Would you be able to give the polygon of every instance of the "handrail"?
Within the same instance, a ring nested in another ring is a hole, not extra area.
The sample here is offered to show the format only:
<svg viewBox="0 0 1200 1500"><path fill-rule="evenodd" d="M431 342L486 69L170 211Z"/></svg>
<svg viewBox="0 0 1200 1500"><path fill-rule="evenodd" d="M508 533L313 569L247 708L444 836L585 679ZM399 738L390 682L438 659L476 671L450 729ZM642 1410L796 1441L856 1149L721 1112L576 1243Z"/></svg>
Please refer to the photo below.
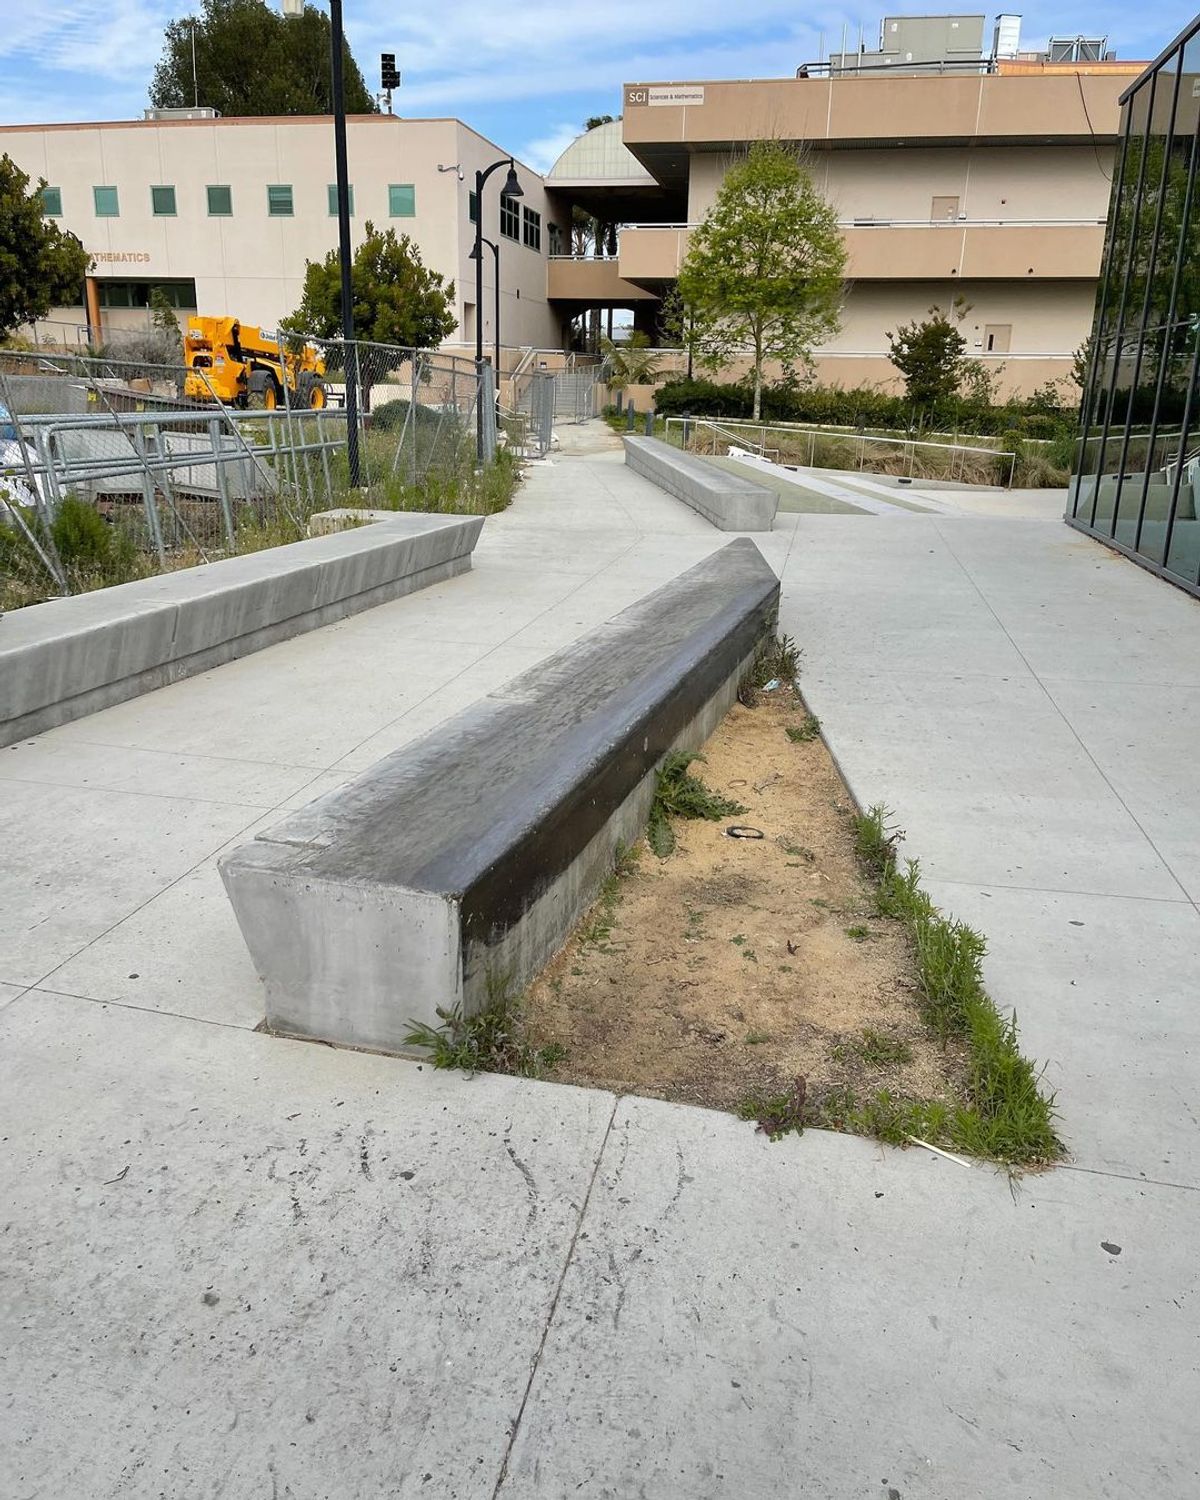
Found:
<svg viewBox="0 0 1200 1500"><path fill-rule="evenodd" d="M759 457L765 456L767 433L776 433L796 436L806 432L810 439L808 467L815 467L815 440L820 436L858 445L858 470L863 471L866 444L884 444L901 449L908 462L909 475L913 474L917 448L932 449L951 456L951 472L954 454L975 454L1010 460L1006 488L1011 488L1015 475L1016 453L1010 450L952 442L943 443L903 436L881 436L836 429L756 422L751 419L744 421L734 419L729 428L707 417L666 417L665 424L668 441L673 426L681 426L680 448L685 446L686 423L698 429L707 429L714 438L713 450L715 454L717 437L750 451L757 447ZM738 427L756 430L760 435L757 441L733 430Z"/></svg>

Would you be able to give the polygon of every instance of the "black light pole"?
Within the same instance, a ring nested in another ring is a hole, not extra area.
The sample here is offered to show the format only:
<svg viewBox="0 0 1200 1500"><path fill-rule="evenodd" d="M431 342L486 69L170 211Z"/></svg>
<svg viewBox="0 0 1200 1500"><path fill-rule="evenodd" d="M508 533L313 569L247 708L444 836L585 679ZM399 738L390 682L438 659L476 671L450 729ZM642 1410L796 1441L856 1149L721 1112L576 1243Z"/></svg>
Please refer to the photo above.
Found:
<svg viewBox="0 0 1200 1500"><path fill-rule="evenodd" d="M341 286L341 310L345 360L347 443L350 486L357 489L361 485L358 420L357 362L355 356L353 317L352 262L343 70L343 33L342 0L330 0L331 26L331 63Z"/></svg>
<svg viewBox="0 0 1200 1500"><path fill-rule="evenodd" d="M523 197L523 191L516 176L514 160L510 157L500 159L484 170L475 173L475 243L472 257L476 263L476 368L481 390L483 361L482 300L482 241L483 189L489 177L502 167L508 166L508 174L500 196L511 198ZM483 402L477 398L477 463L482 466L484 453L483 428ZM497 273L497 295L499 295L499 277Z"/></svg>
<svg viewBox="0 0 1200 1500"><path fill-rule="evenodd" d="M498 244L487 237L480 235L481 242L493 251L495 274L494 352L494 364L498 398L498 388L500 364L500 321L501 299L500 276L500 250ZM474 248L468 257L474 260L479 258L478 249Z"/></svg>

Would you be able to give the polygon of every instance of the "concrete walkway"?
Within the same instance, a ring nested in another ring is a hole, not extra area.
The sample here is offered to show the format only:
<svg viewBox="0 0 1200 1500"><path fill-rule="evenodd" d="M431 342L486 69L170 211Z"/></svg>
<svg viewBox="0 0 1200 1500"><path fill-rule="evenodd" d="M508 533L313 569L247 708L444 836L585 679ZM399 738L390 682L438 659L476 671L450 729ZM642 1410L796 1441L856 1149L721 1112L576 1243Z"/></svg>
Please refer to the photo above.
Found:
<svg viewBox="0 0 1200 1500"><path fill-rule="evenodd" d="M261 999L212 865L217 852L403 743L728 540L631 474L595 427L575 452L534 470L515 508L487 523L473 574L0 752L5 857L0 878L0 1128L6 1150L0 1245L0 1494L24 1497L564 1497L750 1500L785 1494L824 1500L1192 1496L1198 1488L1200 1144L1195 1013L1200 804L1192 776L1200 708L1197 605L1051 520L787 516L759 543L785 582L783 624L805 647L804 685L859 799L893 805L943 902L986 928L996 998L1018 1006L1025 1045L1050 1062L1076 1164L1013 1188L991 1171L818 1132L773 1145L726 1115L495 1076L464 1080L409 1063L258 1035Z"/></svg>

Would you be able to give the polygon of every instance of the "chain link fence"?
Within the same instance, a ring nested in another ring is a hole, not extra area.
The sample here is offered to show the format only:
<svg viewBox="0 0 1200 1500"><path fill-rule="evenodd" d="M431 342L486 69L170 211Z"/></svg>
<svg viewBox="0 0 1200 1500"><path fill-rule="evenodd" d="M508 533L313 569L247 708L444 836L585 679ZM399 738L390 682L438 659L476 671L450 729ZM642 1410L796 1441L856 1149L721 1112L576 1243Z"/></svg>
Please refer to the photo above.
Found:
<svg viewBox="0 0 1200 1500"><path fill-rule="evenodd" d="M314 513L347 506L469 512L491 509L488 475L497 451L496 409L490 367L478 372L470 359L361 342L319 341L325 365L323 406L298 405L298 388L276 380L272 400L253 408L219 399L202 367L186 367L178 345L152 332L139 343L122 339L103 352L0 350L0 584L0 610L302 538ZM352 482L346 394L349 374L357 389L357 485Z"/></svg>

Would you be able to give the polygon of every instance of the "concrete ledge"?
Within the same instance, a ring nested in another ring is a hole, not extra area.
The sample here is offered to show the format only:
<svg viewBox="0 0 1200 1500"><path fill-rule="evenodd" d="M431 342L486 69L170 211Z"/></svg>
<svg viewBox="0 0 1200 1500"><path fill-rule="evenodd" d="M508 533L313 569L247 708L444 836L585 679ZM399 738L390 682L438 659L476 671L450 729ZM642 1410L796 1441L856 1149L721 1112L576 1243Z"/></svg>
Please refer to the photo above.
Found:
<svg viewBox="0 0 1200 1500"><path fill-rule="evenodd" d="M484 518L398 513L376 524L42 604L7 614L0 620L0 745L6 745L468 570Z"/></svg>
<svg viewBox="0 0 1200 1500"><path fill-rule="evenodd" d="M771 489L708 464L702 459L680 451L657 439L644 437L624 437L626 465L685 503L721 531L771 531L778 504L778 495Z"/></svg>
<svg viewBox="0 0 1200 1500"><path fill-rule="evenodd" d="M615 845L640 836L653 794L654 771L668 749L700 745L733 701L743 669L777 609L779 582L751 540L736 542L411 745L224 857L220 869L243 934L266 988L268 1024L279 1031L383 1050L399 1049L412 1018L437 1025L436 1008L458 1005L471 1014L498 992L517 992L557 950L611 868Z"/></svg>

